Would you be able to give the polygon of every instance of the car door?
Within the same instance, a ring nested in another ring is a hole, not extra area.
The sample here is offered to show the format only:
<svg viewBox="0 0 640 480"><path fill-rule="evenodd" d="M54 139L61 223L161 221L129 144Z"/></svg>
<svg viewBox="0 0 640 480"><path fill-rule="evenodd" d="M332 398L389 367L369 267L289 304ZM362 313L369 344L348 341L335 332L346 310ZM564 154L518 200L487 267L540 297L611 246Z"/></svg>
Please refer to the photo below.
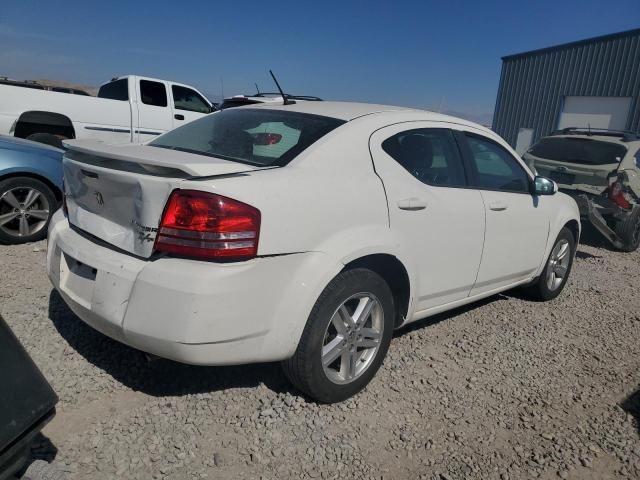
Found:
<svg viewBox="0 0 640 480"><path fill-rule="evenodd" d="M472 296L510 285L530 277L541 264L548 238L549 228L548 211L543 207L548 199L532 195L531 190L532 177L521 163L505 146L481 133L467 130L455 133L465 157L467 168L470 174L471 185L479 191L483 199L486 221L484 247L476 284L471 292Z"/></svg>
<svg viewBox="0 0 640 480"><path fill-rule="evenodd" d="M196 91L190 88L181 85L171 84L173 116L173 126L176 128L184 124L208 114L212 111L210 103Z"/></svg>
<svg viewBox="0 0 640 480"><path fill-rule="evenodd" d="M145 79L141 79L137 82L138 110L138 127L134 130L139 142L145 142L154 139L159 135L173 128L172 109L169 107L167 89L164 83Z"/></svg>
<svg viewBox="0 0 640 480"><path fill-rule="evenodd" d="M417 297L414 301L418 312L459 300L467 297L475 281L481 259L484 231L484 210L480 192L467 188L466 174L461 156L451 131L438 122L412 122L390 126L377 131L371 136L370 147L376 171L383 181L389 207L390 227L400 234L402 245L417 272Z"/></svg>

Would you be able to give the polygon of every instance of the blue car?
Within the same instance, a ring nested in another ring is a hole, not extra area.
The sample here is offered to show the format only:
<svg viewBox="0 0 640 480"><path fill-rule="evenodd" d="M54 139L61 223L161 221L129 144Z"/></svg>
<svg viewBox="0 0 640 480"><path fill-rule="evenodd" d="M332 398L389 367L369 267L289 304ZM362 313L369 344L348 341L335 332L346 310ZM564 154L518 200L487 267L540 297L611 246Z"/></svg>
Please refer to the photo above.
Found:
<svg viewBox="0 0 640 480"><path fill-rule="evenodd" d="M0 135L0 243L15 244L37 241L45 238L50 218L60 205L62 200L62 162L63 150L40 143L8 136Z"/></svg>

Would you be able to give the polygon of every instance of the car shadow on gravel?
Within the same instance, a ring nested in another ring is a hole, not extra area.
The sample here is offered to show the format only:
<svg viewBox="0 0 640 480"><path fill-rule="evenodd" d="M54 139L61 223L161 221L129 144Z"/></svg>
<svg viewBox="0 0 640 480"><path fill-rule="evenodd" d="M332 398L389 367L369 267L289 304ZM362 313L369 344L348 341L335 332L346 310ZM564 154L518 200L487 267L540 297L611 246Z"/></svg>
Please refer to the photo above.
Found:
<svg viewBox="0 0 640 480"><path fill-rule="evenodd" d="M622 402L621 406L624 411L631 415L635 418L636 429L639 436L640 436L640 385L637 390Z"/></svg>
<svg viewBox="0 0 640 480"><path fill-rule="evenodd" d="M102 370L130 389L154 396L178 396L237 388L252 388L263 384L268 388L278 393L293 393L297 394L276 363L223 367L210 367L186 365L163 359L148 361L144 353L115 341L86 325L69 309L57 291L51 290L48 313L55 328L71 347L93 365Z"/></svg>
<svg viewBox="0 0 640 480"><path fill-rule="evenodd" d="M602 234L598 231L588 222L582 222L582 230L579 243L592 247L612 251L617 251L610 242L606 240ZM577 252L587 256L591 259L592 255L585 252Z"/></svg>

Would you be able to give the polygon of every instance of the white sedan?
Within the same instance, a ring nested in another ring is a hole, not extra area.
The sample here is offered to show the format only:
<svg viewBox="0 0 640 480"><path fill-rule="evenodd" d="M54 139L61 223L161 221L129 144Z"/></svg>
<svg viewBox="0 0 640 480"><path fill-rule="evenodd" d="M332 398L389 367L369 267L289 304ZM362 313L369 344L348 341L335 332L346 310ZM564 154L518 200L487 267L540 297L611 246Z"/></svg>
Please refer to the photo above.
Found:
<svg viewBox="0 0 640 480"><path fill-rule="evenodd" d="M320 402L341 402L364 388L382 364L395 328L518 286L544 301L558 296L568 280L580 231L578 207L551 180L535 176L503 140L487 129L464 120L419 110L355 103L301 102L292 104L242 107L215 113L170 132L143 146L114 146L72 140L64 160L65 207L54 216L49 229L47 268L52 283L76 315L102 333L142 351L189 364L216 365L282 361L286 374L299 389Z"/></svg>

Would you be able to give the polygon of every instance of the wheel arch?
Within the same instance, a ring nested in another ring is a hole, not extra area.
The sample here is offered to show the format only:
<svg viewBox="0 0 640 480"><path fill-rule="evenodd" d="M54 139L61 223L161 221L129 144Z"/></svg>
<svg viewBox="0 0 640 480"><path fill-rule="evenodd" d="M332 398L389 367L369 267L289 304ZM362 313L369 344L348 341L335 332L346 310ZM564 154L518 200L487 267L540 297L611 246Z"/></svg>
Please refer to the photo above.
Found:
<svg viewBox="0 0 640 480"><path fill-rule="evenodd" d="M564 227L568 228L571 232L577 245L578 242L579 244L580 232L581 232L580 225L578 221L574 219L567 221L564 225Z"/></svg>
<svg viewBox="0 0 640 480"><path fill-rule="evenodd" d="M0 181L6 180L12 178L24 177L29 178L40 181L50 188L58 202L62 202L62 192L58 186L45 176L39 174L34 172L18 171L4 174L0 174Z"/></svg>
<svg viewBox="0 0 640 480"><path fill-rule="evenodd" d="M15 126L14 136L21 138L25 138L34 133L49 133L57 135L63 135L69 138L75 138L75 130L71 119L65 115L59 113L46 111L34 111L23 112L16 121Z"/></svg>
<svg viewBox="0 0 640 480"><path fill-rule="evenodd" d="M390 288L393 294L396 312L395 327L402 325L407 320L411 297L411 283L409 274L403 263L396 256L385 253L377 253L363 256L352 260L344 266L343 271L351 270L357 268L365 268L375 272L383 278Z"/></svg>

